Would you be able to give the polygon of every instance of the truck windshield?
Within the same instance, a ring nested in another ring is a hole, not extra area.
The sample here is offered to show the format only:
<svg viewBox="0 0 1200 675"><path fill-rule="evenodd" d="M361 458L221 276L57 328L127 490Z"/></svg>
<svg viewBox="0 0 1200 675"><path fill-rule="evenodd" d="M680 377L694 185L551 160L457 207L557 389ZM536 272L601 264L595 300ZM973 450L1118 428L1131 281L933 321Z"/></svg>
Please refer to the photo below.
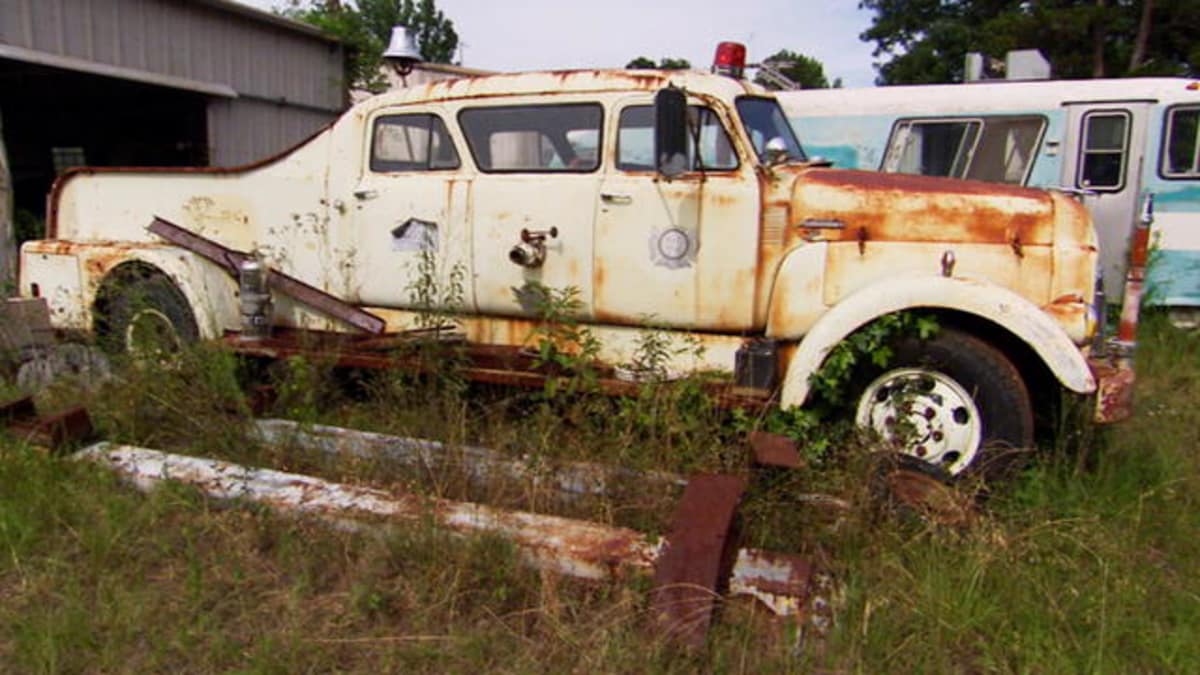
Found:
<svg viewBox="0 0 1200 675"><path fill-rule="evenodd" d="M806 161L807 159L794 132L780 106L776 100L770 98L748 97L744 96L737 99L736 106L744 126L753 144L760 162L767 163L767 144L779 139L772 145L786 151L786 161Z"/></svg>

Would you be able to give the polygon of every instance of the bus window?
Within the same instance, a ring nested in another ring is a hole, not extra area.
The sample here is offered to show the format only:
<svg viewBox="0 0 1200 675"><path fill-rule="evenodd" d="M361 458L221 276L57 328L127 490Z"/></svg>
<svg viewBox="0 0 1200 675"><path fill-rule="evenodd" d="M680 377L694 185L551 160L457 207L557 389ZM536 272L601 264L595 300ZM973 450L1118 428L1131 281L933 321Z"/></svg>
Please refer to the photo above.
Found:
<svg viewBox="0 0 1200 675"><path fill-rule="evenodd" d="M1200 177L1200 107L1182 107L1172 109L1168 112L1165 135L1166 147L1163 156L1162 175L1169 178L1193 178Z"/></svg>
<svg viewBox="0 0 1200 675"><path fill-rule="evenodd" d="M1120 191L1123 186L1127 152L1129 113L1122 111L1106 111L1086 114L1083 118L1083 130L1077 187L1103 191Z"/></svg>
<svg viewBox="0 0 1200 675"><path fill-rule="evenodd" d="M892 133L882 167L884 171L980 180L1023 185L1031 168L1046 121L1042 116L989 116L980 118L928 120L906 120L898 122Z"/></svg>
<svg viewBox="0 0 1200 675"><path fill-rule="evenodd" d="M1012 184L1024 184L1035 157L1038 144L1045 126L1045 118L1034 116L1030 117L989 117L984 119L984 129L973 155L965 178Z"/></svg>
<svg viewBox="0 0 1200 675"><path fill-rule="evenodd" d="M973 148L981 126L979 121L917 121L898 121L889 144L883 167L883 171L946 177L962 177L970 154Z"/></svg>

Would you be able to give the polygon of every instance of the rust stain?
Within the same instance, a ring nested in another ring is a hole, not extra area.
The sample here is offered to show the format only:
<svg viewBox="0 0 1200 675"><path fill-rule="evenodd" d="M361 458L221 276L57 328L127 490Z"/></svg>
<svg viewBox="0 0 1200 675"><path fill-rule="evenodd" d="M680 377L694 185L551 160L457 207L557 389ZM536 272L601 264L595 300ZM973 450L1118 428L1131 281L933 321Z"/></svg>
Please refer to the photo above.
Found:
<svg viewBox="0 0 1200 675"><path fill-rule="evenodd" d="M815 183L861 189L913 192L931 192L947 194L1015 197L1039 201L1047 201L1051 198L1045 192L1030 188L979 181L951 179L911 174L818 168L809 170L805 176L805 180Z"/></svg>

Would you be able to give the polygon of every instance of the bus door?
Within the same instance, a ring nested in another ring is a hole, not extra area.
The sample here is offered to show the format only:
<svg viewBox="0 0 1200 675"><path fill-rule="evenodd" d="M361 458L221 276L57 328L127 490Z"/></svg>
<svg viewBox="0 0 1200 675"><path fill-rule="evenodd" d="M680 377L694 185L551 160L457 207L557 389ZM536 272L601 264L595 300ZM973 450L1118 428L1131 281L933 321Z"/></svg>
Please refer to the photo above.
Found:
<svg viewBox="0 0 1200 675"><path fill-rule="evenodd" d="M1152 101L1067 102L1068 124L1063 162L1062 185L1083 191L1083 200L1096 222L1105 288L1110 302L1118 301L1123 291L1130 236L1139 205L1143 163L1155 161L1152 153L1146 153L1146 129Z"/></svg>

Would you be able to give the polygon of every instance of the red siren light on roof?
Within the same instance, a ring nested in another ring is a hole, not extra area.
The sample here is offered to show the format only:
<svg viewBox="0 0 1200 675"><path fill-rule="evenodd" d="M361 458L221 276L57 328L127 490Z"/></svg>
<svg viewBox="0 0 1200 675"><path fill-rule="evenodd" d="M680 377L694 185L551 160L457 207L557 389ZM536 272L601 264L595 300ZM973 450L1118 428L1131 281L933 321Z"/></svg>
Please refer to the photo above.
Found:
<svg viewBox="0 0 1200 675"><path fill-rule="evenodd" d="M741 43L726 41L719 43L716 50L712 72L729 76L740 79L743 75L746 63L746 47Z"/></svg>

